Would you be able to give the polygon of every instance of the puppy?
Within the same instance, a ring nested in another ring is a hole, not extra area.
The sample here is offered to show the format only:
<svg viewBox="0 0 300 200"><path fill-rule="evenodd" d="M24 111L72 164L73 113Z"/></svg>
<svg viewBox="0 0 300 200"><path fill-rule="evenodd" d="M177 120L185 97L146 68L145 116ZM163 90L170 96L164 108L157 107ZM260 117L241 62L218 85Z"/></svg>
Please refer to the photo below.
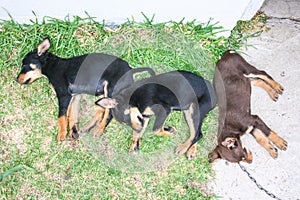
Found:
<svg viewBox="0 0 300 200"><path fill-rule="evenodd" d="M217 146L209 155L210 162L212 162L216 159L221 158L231 162L237 162L244 161L250 163L252 162L252 153L242 145L240 138L243 134L248 133L254 136L258 143L266 149L274 159L277 158L278 154L277 150L273 145L273 144L282 150L287 150L287 142L280 137L261 120L259 116L251 114L251 108L250 104L251 96L251 84L257 86L261 87L267 91L272 100L276 101L278 99L278 95L283 93L283 87L264 71L259 70L247 63L240 55L233 51L226 51L217 64L214 79L214 86L217 96L219 108L219 124Z"/></svg>
<svg viewBox="0 0 300 200"><path fill-rule="evenodd" d="M201 77L189 72L178 70L150 77L134 83L130 86L113 95L113 98L103 98L98 100L96 104L102 107L111 109L113 116L117 121L125 123L132 127L133 131L133 135L132 144L130 148L130 152L134 152L138 150L140 141L149 121L152 116L155 116L155 120L153 130L156 135L165 136L172 136L178 131L173 127L164 127L165 120L172 110L178 110L183 111L185 119L190 130L190 137L182 144L176 148L176 154L182 154L186 153L188 159L193 159L196 155L196 148L198 140L202 137L201 127L203 120L208 112L214 108L216 103L216 97L212 85L206 80Z"/></svg>
<svg viewBox="0 0 300 200"><path fill-rule="evenodd" d="M117 57L100 53L94 53L65 59L48 52L51 45L49 37L47 38L39 44L37 48L27 54L22 61L22 67L16 81L22 84L29 84L33 82L37 79L46 76L53 87L56 93L58 100L59 107L58 120L59 129L57 139L58 142L64 140L67 134L68 128L70 129L69 136L76 135L78 128L78 112L79 108L80 94L88 94L98 96L104 94L104 90L106 86L107 91L106 95L111 96L113 89L118 90L125 88L133 83L133 77L135 73L147 71L152 75L154 75L154 71L149 68L141 68L133 69L123 60ZM94 122L102 120L100 124L100 130L104 130L105 126L109 123L112 115L104 112L109 110L99 108L96 114ZM107 118L102 119L103 115ZM118 82L118 88L115 87Z"/></svg>

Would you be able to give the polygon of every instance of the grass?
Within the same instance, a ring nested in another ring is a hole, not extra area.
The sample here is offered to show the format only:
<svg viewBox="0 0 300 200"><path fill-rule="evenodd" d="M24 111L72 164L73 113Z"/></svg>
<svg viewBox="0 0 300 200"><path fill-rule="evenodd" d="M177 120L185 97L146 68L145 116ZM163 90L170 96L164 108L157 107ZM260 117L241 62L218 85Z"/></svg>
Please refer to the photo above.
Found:
<svg viewBox="0 0 300 200"><path fill-rule="evenodd" d="M150 66L158 73L164 72L176 69L185 69L201 75L212 81L214 70L214 64L227 48L228 38L217 36L218 32L225 31L222 27L210 21L206 23L187 22L183 21L153 24L153 18L145 17L145 23L138 23L130 20L114 29L107 27L102 23L95 22L91 16L84 18L76 16L63 20L47 17L42 21L32 20L30 24L18 24L13 19L0 22L0 68L1 72L0 87L0 145L1 149L0 158L1 172L0 193L0 199L132 199L211 199L215 195L206 187L206 182L213 174L207 159L207 153L211 150L217 125L216 118L216 111L211 112L207 117L203 126L204 138L199 142L200 146L196 160L189 161L183 156L177 157L173 154L174 148L188 137L188 130L180 112L174 112L168 119L165 125L173 125L179 130L180 134L173 138L168 138L153 136L151 128L145 133L140 152L134 156L128 156L128 150L130 145L131 129L114 121L109 126L105 134L99 138L94 138L89 135L82 137L78 142L65 142L60 145L56 143L58 106L55 95L48 85L48 81L44 77L29 86L16 84L15 79L20 69L21 60L26 53L37 47L40 41L47 36L51 37L52 46L50 51L62 57L70 57L92 52L103 52L116 55L127 61L132 67ZM92 117L95 97L85 97L82 102L81 125ZM232 48L239 49L243 46L249 34L244 34L245 30L241 26L232 33L231 42Z"/></svg>

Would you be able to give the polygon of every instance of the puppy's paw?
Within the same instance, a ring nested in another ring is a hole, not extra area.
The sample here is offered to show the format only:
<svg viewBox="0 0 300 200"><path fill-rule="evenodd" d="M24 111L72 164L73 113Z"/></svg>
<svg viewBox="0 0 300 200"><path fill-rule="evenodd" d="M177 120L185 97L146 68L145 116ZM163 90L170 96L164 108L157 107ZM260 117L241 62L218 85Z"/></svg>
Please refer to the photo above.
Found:
<svg viewBox="0 0 300 200"><path fill-rule="evenodd" d="M65 141L66 137L66 136L62 134L58 134L57 139L58 144L59 143Z"/></svg>
<svg viewBox="0 0 300 200"><path fill-rule="evenodd" d="M268 150L269 153L273 159L276 159L278 156L278 152L277 148L274 147L273 148L271 144L270 147Z"/></svg>
<svg viewBox="0 0 300 200"><path fill-rule="evenodd" d="M197 147L195 143L194 145L189 148L186 154L188 160L192 160L196 158L197 148L195 147Z"/></svg>
<svg viewBox="0 0 300 200"><path fill-rule="evenodd" d="M173 136L177 134L179 132L176 130L177 129L171 126L167 126L162 129L170 134L170 136Z"/></svg>
<svg viewBox="0 0 300 200"><path fill-rule="evenodd" d="M157 135L160 136L165 136L172 137L177 134L177 130L173 127L169 126L165 127L164 127L154 133Z"/></svg>
<svg viewBox="0 0 300 200"><path fill-rule="evenodd" d="M281 150L285 150L283 151L287 150L288 145L287 141L286 141L280 137L278 138L280 139L276 140L276 144L274 141L274 144Z"/></svg>
<svg viewBox="0 0 300 200"><path fill-rule="evenodd" d="M271 90L269 93L270 96L272 100L276 102L277 101L279 97L278 93L274 90Z"/></svg>
<svg viewBox="0 0 300 200"><path fill-rule="evenodd" d="M175 154L180 155L181 155L187 152L188 148L189 148L189 144L183 143L184 144L180 144L177 148L176 147Z"/></svg>
<svg viewBox="0 0 300 200"><path fill-rule="evenodd" d="M287 150L288 144L288 142L282 139L283 140L281 145L277 147L280 148L281 150L285 150L283 151Z"/></svg>
<svg viewBox="0 0 300 200"><path fill-rule="evenodd" d="M282 86L278 83L276 81L276 84L274 86L275 91L279 94L283 94L284 89L283 86Z"/></svg>
<svg viewBox="0 0 300 200"><path fill-rule="evenodd" d="M140 144L140 140L136 140L135 142L134 140L129 150L129 154L131 155L135 155L139 149Z"/></svg>
<svg viewBox="0 0 300 200"><path fill-rule="evenodd" d="M281 150L287 150L288 145L287 141L286 141L275 133L274 131L271 131L270 135L268 136L269 138L272 142L273 143Z"/></svg>
<svg viewBox="0 0 300 200"><path fill-rule="evenodd" d="M133 155L132 156L137 154L138 150L134 149L136 150L129 150L129 155Z"/></svg>

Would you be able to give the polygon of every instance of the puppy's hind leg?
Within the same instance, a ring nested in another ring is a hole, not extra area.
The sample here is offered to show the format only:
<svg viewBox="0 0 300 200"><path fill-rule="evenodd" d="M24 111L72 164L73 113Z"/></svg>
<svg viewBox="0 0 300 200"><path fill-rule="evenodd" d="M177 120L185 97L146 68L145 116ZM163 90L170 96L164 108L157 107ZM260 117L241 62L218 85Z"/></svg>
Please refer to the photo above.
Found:
<svg viewBox="0 0 300 200"><path fill-rule="evenodd" d="M68 133L69 138L77 139L80 136L78 135L79 127L78 120L79 110L81 95L74 95L71 100L69 105L67 114L68 118L69 128L69 135Z"/></svg>
<svg viewBox="0 0 300 200"><path fill-rule="evenodd" d="M99 130L96 131L98 132L95 132L94 136L96 137L102 135L104 132L106 127L110 121L110 120L112 116L110 113L110 110L106 108L104 112L103 118L101 120L97 121L99 123L98 128L99 126Z"/></svg>
<svg viewBox="0 0 300 200"><path fill-rule="evenodd" d="M252 79L251 82L252 85L260 87L267 91L267 92L273 101L277 101L278 99L278 93L268 84L264 81L260 79Z"/></svg>
<svg viewBox="0 0 300 200"><path fill-rule="evenodd" d="M162 108L156 108L155 110L154 108L155 117L155 121L153 127L153 131L156 135L161 136L167 136L171 137L177 134L177 130L174 127L170 126L165 127L163 126L166 119L170 112L170 110Z"/></svg>
<svg viewBox="0 0 300 200"><path fill-rule="evenodd" d="M183 111L184 113L185 119L187 123L190 130L190 137L182 144L181 144L176 148L175 153L179 155L181 155L187 152L187 151L191 146L194 139L196 135L196 131L195 127L196 127L195 123L196 119L193 119L194 109L193 102L189 107L188 109ZM199 118L198 119L199 121Z"/></svg>
<svg viewBox="0 0 300 200"><path fill-rule="evenodd" d="M195 113L192 116L193 124L190 123L190 125L193 125L196 132L196 133L192 141L191 145L188 150L186 154L188 160L191 160L195 158L196 157L197 149L197 143L202 137L202 124L204 119L211 109L213 109L214 105L215 104L211 104L211 101L205 101L205 99L201 100L203 101L198 102L200 116ZM187 116L186 116L187 122L188 120ZM193 131L192 129L191 132Z"/></svg>
<svg viewBox="0 0 300 200"><path fill-rule="evenodd" d="M97 106L95 116L81 129L80 133L86 133L88 132L98 124L98 122L101 122L105 113L105 108L103 108L99 106Z"/></svg>
<svg viewBox="0 0 300 200"><path fill-rule="evenodd" d="M282 94L284 90L283 86L282 86L277 82L272 79L267 73L263 71L258 71L261 73L256 74L252 73L245 75L244 76L248 78L256 79L260 79L264 81L272 87L278 94Z"/></svg>
<svg viewBox="0 0 300 200"><path fill-rule="evenodd" d="M103 134L106 127L110 121L111 117L110 113L110 109L109 108L105 108L103 117L101 121L100 120L98 121L99 125L99 130L98 132L93 135L95 136L99 136ZM104 81L103 83L104 93L104 97L108 97L108 81ZM108 121L109 116L110 118Z"/></svg>
<svg viewBox="0 0 300 200"><path fill-rule="evenodd" d="M99 130L95 130L94 136L98 136L102 135L106 127L110 121L112 117L110 113L110 112L109 108L104 108L100 106L97 106L95 115L93 119L92 119L82 128L81 133L85 133L88 132L96 126L100 127L99 128ZM103 81L102 85L103 87L104 92L103 97L108 97L108 81Z"/></svg>

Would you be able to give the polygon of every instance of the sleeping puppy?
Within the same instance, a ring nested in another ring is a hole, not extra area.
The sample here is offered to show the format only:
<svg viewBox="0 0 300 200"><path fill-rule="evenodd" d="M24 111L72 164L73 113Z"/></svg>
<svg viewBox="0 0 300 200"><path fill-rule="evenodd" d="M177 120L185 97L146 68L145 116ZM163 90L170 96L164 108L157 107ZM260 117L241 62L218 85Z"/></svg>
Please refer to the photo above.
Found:
<svg viewBox="0 0 300 200"><path fill-rule="evenodd" d="M237 162L244 161L250 163L252 162L252 155L250 151L242 145L240 137L245 133L249 133L254 136L258 143L266 149L274 159L277 158L278 154L277 148L283 150L287 150L287 142L279 136L265 124L259 116L251 114L251 84L261 87L267 91L272 100L277 101L278 97L283 91L283 87L264 71L259 70L248 63L238 54L234 51L227 51L217 63L214 80L214 85L217 96L219 109L219 116L218 145L209 155L210 162L212 162L216 159L221 158L231 162Z"/></svg>
<svg viewBox="0 0 300 200"><path fill-rule="evenodd" d="M150 77L136 82L129 87L124 89L117 93L111 98L103 98L98 100L96 104L104 108L110 108L113 116L117 121L125 123L133 128L133 135L132 144L130 148L130 153L137 151L143 134L151 117L155 115L155 120L153 130L156 135L165 136L172 136L178 131L173 127L164 127L165 120L172 110L178 110L183 111L185 119L188 125L190 132L190 137L182 144L176 148L176 153L180 155L186 153L188 159L193 159L196 155L196 150L197 142L202 136L201 127L203 120L208 112L214 108L216 104L216 97L212 86L210 82L190 72L178 70Z"/></svg>
<svg viewBox="0 0 300 200"><path fill-rule="evenodd" d="M154 71L150 68L140 68L132 69L127 62L115 56L101 53L94 53L71 57L72 58L62 58L48 51L51 46L50 39L46 38L39 44L37 48L27 53L22 61L22 66L17 78L18 83L27 85L42 77L47 77L51 85L54 89L58 100L59 109L58 118L58 126L59 124L57 139L58 142L65 140L67 133L71 137L78 137L78 117L80 98L81 94L87 94L97 96L103 95L107 89L106 96L111 96L113 90L120 90L130 85L134 82L134 76L138 73L147 72L151 75L154 75ZM99 123L100 131L103 132L105 127L111 119L111 114L106 110L99 107L94 118L82 132L88 131L94 125ZM114 87L118 84L118 88Z"/></svg>

